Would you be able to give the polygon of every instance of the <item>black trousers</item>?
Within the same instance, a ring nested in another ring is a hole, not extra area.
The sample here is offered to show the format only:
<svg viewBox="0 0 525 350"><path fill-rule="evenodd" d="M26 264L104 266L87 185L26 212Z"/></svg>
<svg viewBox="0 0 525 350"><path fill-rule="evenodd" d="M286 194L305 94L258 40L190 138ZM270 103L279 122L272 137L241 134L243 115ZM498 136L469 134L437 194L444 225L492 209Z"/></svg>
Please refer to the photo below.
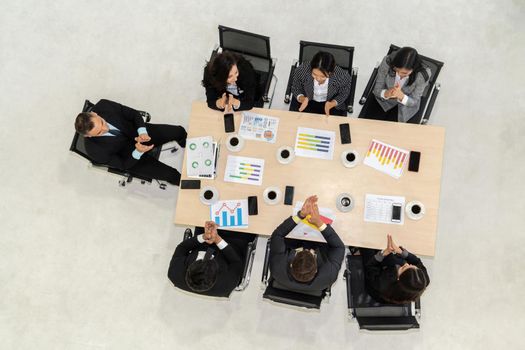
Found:
<svg viewBox="0 0 525 350"><path fill-rule="evenodd" d="M171 184L179 186L181 175L176 169L161 162L147 153L145 153L135 165L129 169L131 172L149 178L165 181ZM187 134L184 128L180 126L161 124L152 124L146 123L146 128L151 139L150 143L160 147L164 144L175 140L181 147L185 147Z"/></svg>
<svg viewBox="0 0 525 350"><path fill-rule="evenodd" d="M320 102L309 100L308 104L304 111L306 113L323 114L324 116L325 112L324 108L326 102ZM297 100L294 95L292 96L289 109L291 111L298 111L301 104ZM347 116L347 112L345 108L345 110L340 110L335 107L330 110L330 115L339 116Z"/></svg>
<svg viewBox="0 0 525 350"><path fill-rule="evenodd" d="M380 104L378 103L376 98L374 94L370 94L370 95L367 101L367 108L364 116L359 118L378 120L396 122L398 121L398 106L395 106L388 111L384 111Z"/></svg>

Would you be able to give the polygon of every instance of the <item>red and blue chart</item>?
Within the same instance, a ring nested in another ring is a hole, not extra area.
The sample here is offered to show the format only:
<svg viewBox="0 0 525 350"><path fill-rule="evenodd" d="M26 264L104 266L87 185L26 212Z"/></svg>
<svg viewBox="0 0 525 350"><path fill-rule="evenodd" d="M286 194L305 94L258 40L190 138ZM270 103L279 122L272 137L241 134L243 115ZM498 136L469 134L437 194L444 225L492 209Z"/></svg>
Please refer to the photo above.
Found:
<svg viewBox="0 0 525 350"><path fill-rule="evenodd" d="M224 228L244 228L248 227L248 214L247 207L248 209L247 199L241 200L234 200L220 201L210 206L210 219L216 223L219 227Z"/></svg>
<svg viewBox="0 0 525 350"><path fill-rule="evenodd" d="M377 140L373 139L370 144L363 163L371 167L395 178L399 178L402 174L407 158L408 160L409 151L393 146Z"/></svg>

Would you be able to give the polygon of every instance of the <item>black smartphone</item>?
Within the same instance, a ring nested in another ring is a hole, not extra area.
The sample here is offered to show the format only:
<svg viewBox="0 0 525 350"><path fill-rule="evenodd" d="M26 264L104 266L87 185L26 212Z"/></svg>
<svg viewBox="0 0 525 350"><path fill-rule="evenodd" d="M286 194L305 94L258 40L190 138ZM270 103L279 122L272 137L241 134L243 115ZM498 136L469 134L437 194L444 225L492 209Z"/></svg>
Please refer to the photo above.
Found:
<svg viewBox="0 0 525 350"><path fill-rule="evenodd" d="M294 187L292 186L286 186L285 191L284 205L293 205Z"/></svg>
<svg viewBox="0 0 525 350"><path fill-rule="evenodd" d="M421 153L416 151L412 151L410 152L409 161L408 170L414 172L418 172L419 168L420 159Z"/></svg>
<svg viewBox="0 0 525 350"><path fill-rule="evenodd" d="M341 123L343 124L339 124L340 133L341 141L342 144L347 144L351 143L351 141L350 128L349 123Z"/></svg>
<svg viewBox="0 0 525 350"><path fill-rule="evenodd" d="M228 113L224 114L224 125L225 131L226 133L235 132L234 117L233 113Z"/></svg>
<svg viewBox="0 0 525 350"><path fill-rule="evenodd" d="M251 215L257 215L258 213L258 207L257 196L249 196L248 199L248 214Z"/></svg>
<svg viewBox="0 0 525 350"><path fill-rule="evenodd" d="M182 189L200 189L201 185L201 181L199 180L181 180L180 187Z"/></svg>
<svg viewBox="0 0 525 350"><path fill-rule="evenodd" d="M394 203L392 207L392 216L391 221L393 222L397 222L397 223L401 222L401 209L402 207L400 203Z"/></svg>

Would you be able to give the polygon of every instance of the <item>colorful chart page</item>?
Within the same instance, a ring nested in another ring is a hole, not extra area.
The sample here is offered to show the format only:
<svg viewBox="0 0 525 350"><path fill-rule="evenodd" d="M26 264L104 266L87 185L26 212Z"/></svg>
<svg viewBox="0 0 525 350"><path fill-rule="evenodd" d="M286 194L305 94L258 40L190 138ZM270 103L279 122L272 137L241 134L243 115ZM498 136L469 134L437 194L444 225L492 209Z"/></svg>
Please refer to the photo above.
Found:
<svg viewBox="0 0 525 350"><path fill-rule="evenodd" d="M261 185L262 183L264 168L264 159L252 158L235 156L229 155L227 159L226 170L225 169L224 181L253 185Z"/></svg>
<svg viewBox="0 0 525 350"><path fill-rule="evenodd" d="M211 221L214 221L220 228L244 228L248 227L248 204L246 198L241 200L232 200L220 201L210 206L210 215Z"/></svg>
<svg viewBox="0 0 525 350"><path fill-rule="evenodd" d="M239 130L239 134L246 139L265 141L271 143L275 143L276 141L279 118L259 114L251 112L242 112L242 119Z"/></svg>
<svg viewBox="0 0 525 350"><path fill-rule="evenodd" d="M333 156L335 137L335 132L331 131L299 127L297 131L295 147L295 153L297 156L332 160Z"/></svg>
<svg viewBox="0 0 525 350"><path fill-rule="evenodd" d="M391 145L389 145L380 141L373 139L370 144L363 163L371 167L395 178L400 178L403 172L404 166L408 158L409 152Z"/></svg>

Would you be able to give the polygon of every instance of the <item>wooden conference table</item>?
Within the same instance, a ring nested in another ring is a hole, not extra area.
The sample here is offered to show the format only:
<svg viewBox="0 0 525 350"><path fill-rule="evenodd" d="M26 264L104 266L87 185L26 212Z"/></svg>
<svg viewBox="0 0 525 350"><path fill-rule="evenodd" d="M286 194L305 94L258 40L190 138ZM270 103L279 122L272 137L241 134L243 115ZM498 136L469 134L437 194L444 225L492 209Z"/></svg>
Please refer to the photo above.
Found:
<svg viewBox="0 0 525 350"><path fill-rule="evenodd" d="M205 102L193 102L187 137L212 136L215 141L220 140L221 147L216 180L201 180L201 188L208 185L218 188L220 200L241 199L256 195L258 199L258 215L249 217L249 228L233 230L241 232L248 232L269 236L284 219L292 214L293 206L283 204L267 205L263 199L263 191L270 186L280 187L284 197L285 186L295 186L294 202L303 200L313 193L319 195L318 206L332 209L337 216L332 226L346 245L383 249L386 245L386 233L392 234L396 243L402 245L415 254L433 256L435 248L443 151L445 131L443 127L377 121L353 118L331 117L304 113L254 108L252 112L280 118L277 134L277 140L274 144L252 140L245 140L245 147L238 153L230 153L225 146L227 135L224 130L223 113L209 109ZM410 220L406 215L403 225L364 222L365 194L374 194L405 197L407 203L413 200L421 201L427 210L425 216L419 221ZM335 131L336 139L333 160L296 157L292 164L282 165L276 160L276 152L279 147L287 145L294 148L297 126ZM363 164L362 161L372 139L376 139L403 149L421 152L419 172L410 172L405 169L401 177L396 179ZM224 172L228 154L265 159L263 182L261 186L224 182ZM197 226L202 226L210 217L209 207L199 201L199 190L180 189L178 193L174 224ZM354 200L354 208L345 214L337 210L335 204L337 196L344 192L351 194ZM350 148L358 152L360 160L355 168L345 168L340 161L341 152ZM340 141L339 123L350 123L352 144L342 145ZM241 111L235 114L235 131L239 130ZM185 154L181 179L187 179Z"/></svg>

